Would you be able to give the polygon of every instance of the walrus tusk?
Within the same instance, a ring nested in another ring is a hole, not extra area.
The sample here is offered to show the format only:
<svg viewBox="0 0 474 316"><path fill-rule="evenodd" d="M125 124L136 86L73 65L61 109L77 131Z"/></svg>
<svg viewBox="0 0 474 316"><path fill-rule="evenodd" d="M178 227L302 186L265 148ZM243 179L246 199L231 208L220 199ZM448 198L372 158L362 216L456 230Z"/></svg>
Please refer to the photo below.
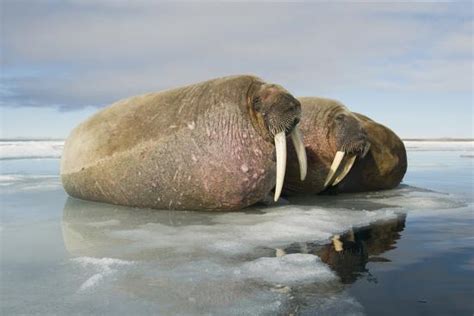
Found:
<svg viewBox="0 0 474 316"><path fill-rule="evenodd" d="M286 143L286 135L284 131L275 135L274 137L276 152L276 183L274 199L275 203L279 199L282 189L285 175L286 167L287 152Z"/></svg>
<svg viewBox="0 0 474 316"><path fill-rule="evenodd" d="M334 176L345 154L345 152L341 151L337 151L337 152L331 165L330 170L325 181L324 187L328 187L327 186L330 182Z"/></svg>
<svg viewBox="0 0 474 316"><path fill-rule="evenodd" d="M336 252L340 252L344 250L343 246L343 242L340 241L340 237L339 235L335 235L332 239L332 241L334 248Z"/></svg>
<svg viewBox="0 0 474 316"><path fill-rule="evenodd" d="M332 184L332 186L334 186L336 185L344 179L350 171L355 161L356 157L354 154L353 156L351 156L345 164L342 171L336 178Z"/></svg>
<svg viewBox="0 0 474 316"><path fill-rule="evenodd" d="M281 257L285 255L286 255L286 253L283 249L279 248L275 248L275 256L277 257Z"/></svg>
<svg viewBox="0 0 474 316"><path fill-rule="evenodd" d="M291 133L291 137L297 156L299 164L300 174L300 178L302 182L305 178L307 173L307 158L305 148L303 141L303 138L301 133L297 126L296 125Z"/></svg>

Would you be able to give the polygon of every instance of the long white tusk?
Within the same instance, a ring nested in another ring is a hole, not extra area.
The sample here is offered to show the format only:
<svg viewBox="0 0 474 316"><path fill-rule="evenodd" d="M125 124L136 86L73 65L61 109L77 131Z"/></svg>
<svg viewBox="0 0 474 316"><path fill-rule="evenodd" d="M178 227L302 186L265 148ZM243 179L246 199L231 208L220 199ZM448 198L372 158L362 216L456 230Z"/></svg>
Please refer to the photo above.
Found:
<svg viewBox="0 0 474 316"><path fill-rule="evenodd" d="M343 180L350 171L355 161L356 157L355 155L354 155L349 158L348 159L344 166L342 171L336 178L332 184L333 187Z"/></svg>
<svg viewBox="0 0 474 316"><path fill-rule="evenodd" d="M305 148L303 141L303 138L301 133L297 126L295 126L291 134L291 138L296 152L299 164L300 174L300 178L302 182L305 178L307 173L307 158Z"/></svg>
<svg viewBox="0 0 474 316"><path fill-rule="evenodd" d="M331 165L330 170L325 181L324 187L328 187L327 186L330 182L334 176L345 154L345 152L341 151L337 151L337 152Z"/></svg>
<svg viewBox="0 0 474 316"><path fill-rule="evenodd" d="M277 257L281 257L285 255L286 255L286 253L283 249L279 248L275 248L275 252L276 250L275 255Z"/></svg>
<svg viewBox="0 0 474 316"><path fill-rule="evenodd" d="M340 241L340 237L339 235L335 235L332 239L332 241L334 248L336 252L340 252L343 251L343 242Z"/></svg>
<svg viewBox="0 0 474 316"><path fill-rule="evenodd" d="M286 136L284 131L275 135L274 137L276 152L276 183L274 199L275 203L279 199L282 189L285 175L286 167L287 152L286 143Z"/></svg>

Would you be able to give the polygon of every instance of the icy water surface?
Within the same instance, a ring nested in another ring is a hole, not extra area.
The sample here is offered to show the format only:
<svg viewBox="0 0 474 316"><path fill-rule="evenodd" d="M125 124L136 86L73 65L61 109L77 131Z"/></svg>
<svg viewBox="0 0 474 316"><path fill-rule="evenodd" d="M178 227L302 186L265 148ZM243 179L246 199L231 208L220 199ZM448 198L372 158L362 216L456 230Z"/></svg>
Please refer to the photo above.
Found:
<svg viewBox="0 0 474 316"><path fill-rule="evenodd" d="M61 142L0 143L1 241L1 292L0 311L2 315L31 314L73 314L245 315L345 315L349 314L390 315L471 315L474 311L474 225L473 200L474 152L472 143L408 143L409 170L402 185L393 191L296 199L271 207L260 206L236 213L208 213L133 209L67 198L57 177Z"/></svg>

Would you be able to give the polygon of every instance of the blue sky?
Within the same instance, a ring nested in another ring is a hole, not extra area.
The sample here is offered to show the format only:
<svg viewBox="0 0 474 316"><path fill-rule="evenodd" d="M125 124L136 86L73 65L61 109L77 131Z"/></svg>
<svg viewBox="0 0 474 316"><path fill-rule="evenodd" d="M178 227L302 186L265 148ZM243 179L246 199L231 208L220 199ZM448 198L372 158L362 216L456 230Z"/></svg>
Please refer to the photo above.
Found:
<svg viewBox="0 0 474 316"><path fill-rule="evenodd" d="M403 137L473 137L473 2L441 3L348 2L280 3L263 2L219 3L160 3L145 0L127 1L98 0L94 1L67 0L63 1L16 1L2 0L0 107L2 124L0 137L65 137L74 126L100 108L122 98L151 91L156 91L221 76L242 73L256 74L267 81L282 84L296 96L324 96L338 99L351 109L365 114L387 125Z"/></svg>

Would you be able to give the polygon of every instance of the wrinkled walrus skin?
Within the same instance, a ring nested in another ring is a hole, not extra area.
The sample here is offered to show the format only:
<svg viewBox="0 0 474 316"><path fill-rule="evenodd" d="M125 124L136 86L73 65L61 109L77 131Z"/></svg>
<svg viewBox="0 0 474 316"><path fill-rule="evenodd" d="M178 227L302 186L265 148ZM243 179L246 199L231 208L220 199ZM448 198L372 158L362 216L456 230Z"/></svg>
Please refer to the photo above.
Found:
<svg viewBox="0 0 474 316"><path fill-rule="evenodd" d="M255 76L230 76L161 92L146 94L119 101L95 114L73 130L66 141L61 163L61 177L63 185L69 195L82 199L135 207L162 209L211 210L236 210L253 204L263 199L275 185L275 146L272 140L274 133L289 132L297 125L301 111L299 102L280 86L267 84ZM263 114L248 106L258 103ZM280 112L284 113L283 122L279 122ZM271 100L271 106L267 106L264 100ZM268 126L274 121L277 126ZM263 126L274 129L267 131Z"/></svg>
<svg viewBox="0 0 474 316"><path fill-rule="evenodd" d="M349 173L337 186L337 192L354 192L371 191L391 189L399 185L403 178L407 170L407 159L406 150L402 140L390 129L361 114L354 113L363 124L371 144L371 147L367 155L361 159L357 159L353 167Z"/></svg>
<svg viewBox="0 0 474 316"><path fill-rule="evenodd" d="M361 121L341 103L335 100L315 97L302 97L297 99L301 102L302 114L299 128L303 136L307 157L307 175L305 181L300 181L298 177L298 165L293 162L295 153L290 143L288 150L288 163L284 187L284 192L287 196L295 194L317 194L332 186L343 178L354 162L354 159L364 156L371 146Z"/></svg>

